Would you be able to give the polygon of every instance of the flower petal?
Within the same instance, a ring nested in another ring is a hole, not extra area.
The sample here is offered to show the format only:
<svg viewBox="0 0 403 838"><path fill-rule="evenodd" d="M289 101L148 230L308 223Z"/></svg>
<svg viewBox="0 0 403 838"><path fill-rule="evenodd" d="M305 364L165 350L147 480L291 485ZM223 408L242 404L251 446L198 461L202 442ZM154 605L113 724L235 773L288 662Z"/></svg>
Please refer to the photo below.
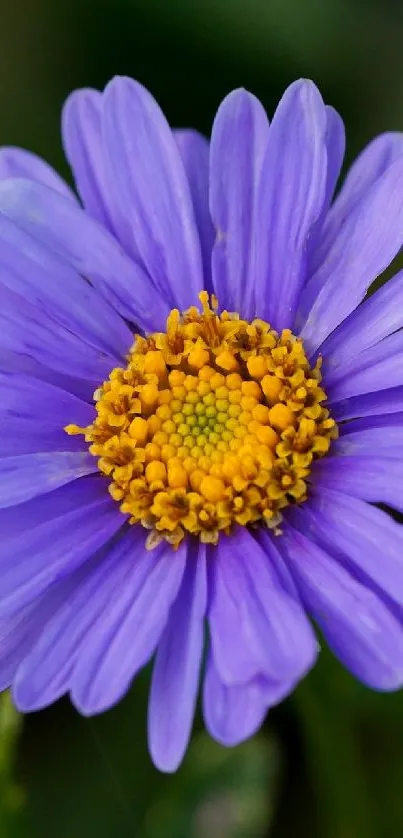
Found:
<svg viewBox="0 0 403 838"><path fill-rule="evenodd" d="M84 402L92 402L94 390L93 382L68 375L58 372L47 367L30 357L21 353L5 350L0 346L0 375L14 375L23 377L27 379L31 378L42 382L46 382L68 392ZM13 433L10 427L8 432Z"/></svg>
<svg viewBox="0 0 403 838"><path fill-rule="evenodd" d="M138 83L128 78L116 77L108 85L104 93L103 128L108 170L110 174L109 186L119 198L122 213L125 217L127 230L125 244L134 258L138 259L148 272L157 291L171 307L177 305L181 310L194 303L203 285L200 246L189 187L181 158L171 130L162 112L150 93Z"/></svg>
<svg viewBox="0 0 403 838"><path fill-rule="evenodd" d="M1 407L0 412L0 457L9 456L11 452L16 455L52 451L88 451L87 446L82 437L76 436L68 436L63 429L66 424L73 423L83 426L92 423L94 416L94 408L64 390L42 381L22 375L6 374L0 372Z"/></svg>
<svg viewBox="0 0 403 838"><path fill-rule="evenodd" d="M87 635L74 670L72 680L72 700L80 712L87 714L99 713L116 703L127 690L132 679L147 662L154 652L167 620L170 607L177 594L183 574L187 550L183 546L175 555L164 545L154 551L147 551L145 547L146 533L137 531L126 538L131 550L127 553L128 571L124 584L117 585L104 613L100 610L100 619L94 630ZM102 596L107 595L109 587L105 584Z"/></svg>
<svg viewBox="0 0 403 838"><path fill-rule="evenodd" d="M392 458L387 459L385 455L373 456L368 452L366 456L347 456L327 457L317 462L311 477L320 491L321 487L335 490L369 502L386 504L403 512L403 475L401 465L402 451L396 463ZM371 451L377 451L376 446Z"/></svg>
<svg viewBox="0 0 403 838"><path fill-rule="evenodd" d="M329 211L329 207L331 203L340 173L345 151L345 133L344 124L340 116L336 110L330 106L325 106L326 118L326 129L324 141L326 146L327 158L327 168L325 194L321 212L311 231L307 244L308 248L308 254L307 275L308 279L312 272L312 263L315 259L318 245L318 240L320 241L323 225Z"/></svg>
<svg viewBox="0 0 403 838"><path fill-rule="evenodd" d="M97 460L88 452L62 452L55 451L48 453L40 453L20 454L16 456L8 456L0 459L0 508L5 508L25 502L39 495L45 494L78 478L97 471Z"/></svg>
<svg viewBox="0 0 403 838"><path fill-rule="evenodd" d="M326 189L327 157L325 136L327 125L326 109L318 90L312 82L300 80L289 87L281 99L270 127L267 146L261 173L257 209L258 237L257 241L259 262L257 270L260 281L256 288L256 298L259 302L259 312L275 329L292 328L299 296L305 280L309 236L320 216L324 205Z"/></svg>
<svg viewBox="0 0 403 838"><path fill-rule="evenodd" d="M1 215L0 236L3 251L6 242L13 241L23 251L19 256L39 261L46 267L53 260L57 267L57 283L53 282L59 296L63 292L74 298L74 271L90 280L92 284L124 318L136 323L142 328L152 330L164 325L168 308L156 294L148 278L141 268L128 258L114 238L83 210L53 190L32 181L17 179L0 182L0 211ZM76 276L75 283L81 287L75 305L84 307L84 296L96 296L90 285ZM68 284L63 288L63 273L69 277Z"/></svg>
<svg viewBox="0 0 403 838"><path fill-rule="evenodd" d="M221 304L231 311L237 311L247 318L252 318L256 315L258 270L256 259L257 187L264 154L267 145L269 124L264 110L259 101L245 90L239 89L229 94L220 105L213 124L210 152L210 208L217 235L212 256L214 289Z"/></svg>
<svg viewBox="0 0 403 838"><path fill-rule="evenodd" d="M48 315L54 320L102 352L114 356L125 356L132 341L132 334L122 319L94 288L71 268L63 257L55 254L47 240L46 224L43 230L43 244L32 230L32 235L21 229L17 224L0 214L0 251L1 283L10 291L23 297L30 303L43 310L44 316ZM2 202L1 190L7 188L10 200L15 186L16 195L26 187L36 189L51 195L65 207L70 205L67 200L42 186L25 181L2 181L0 185L0 206ZM28 208L28 204L22 211L22 217ZM73 211L82 213L72 205ZM33 222L27 220L27 228Z"/></svg>
<svg viewBox="0 0 403 838"><path fill-rule="evenodd" d="M403 385L377 392L372 392L345 399L331 405L332 416L339 422L357 417L374 416L385 414L393 414L397 412L403 411Z"/></svg>
<svg viewBox="0 0 403 838"><path fill-rule="evenodd" d="M216 666L222 681L228 685L244 683L261 674L276 682L296 680L312 665L317 649L313 633L297 600L285 590L273 565L270 554L277 552L273 544L266 545L268 556L244 528L239 528L233 537L220 541L215 551L215 562L213 566L209 616L212 649Z"/></svg>
<svg viewBox="0 0 403 838"><path fill-rule="evenodd" d="M77 199L70 188L51 166L34 153L21 148L4 146L0 148L0 180L12 178L25 178L36 181L55 190L77 204Z"/></svg>
<svg viewBox="0 0 403 838"><path fill-rule="evenodd" d="M215 232L209 209L209 143L207 139L196 131L188 129L189 130L174 130L173 134L177 143L186 173L192 198L195 218L200 239L203 267L203 274L204 280L203 285L206 290L212 291L211 264Z"/></svg>
<svg viewBox="0 0 403 838"><path fill-rule="evenodd" d="M330 333L350 314L361 301L370 285L392 261L403 241L403 157L390 166L368 191L365 196L351 212L335 236L326 258L309 281L302 293L297 324L303 338L312 352L316 350Z"/></svg>
<svg viewBox="0 0 403 838"><path fill-rule="evenodd" d="M362 352L351 357L350 361L330 372L326 371L326 390L330 402L336 402L346 398L372 392L379 392L399 385L403 379L403 331L398 331Z"/></svg>
<svg viewBox="0 0 403 838"><path fill-rule="evenodd" d="M105 173L105 153L102 136L102 94L94 89L77 89L67 99L62 110L62 136L65 153L72 170L77 190L88 213L112 232L117 233L110 204Z"/></svg>
<svg viewBox="0 0 403 838"><path fill-rule="evenodd" d="M340 229L350 214L366 196L373 185L384 173L391 164L403 156L403 133L389 132L380 135L370 142L358 156L353 163L347 174L342 187L327 215L317 246L313 255L312 274L326 258L334 240L337 236Z"/></svg>
<svg viewBox="0 0 403 838"><path fill-rule="evenodd" d="M175 771L182 760L190 737L198 689L204 638L204 622L207 594L205 548L201 546L188 556L187 563L180 590L170 612L167 625L158 647L154 668L150 695L148 725L149 747L154 762L160 770L170 772Z"/></svg>
<svg viewBox="0 0 403 838"><path fill-rule="evenodd" d="M331 453L332 457L341 455L354 456L368 455L373 457L374 453L387 457L400 458L403 454L403 413L396 413L390 416L383 416L356 420L341 427L341 436L332 443Z"/></svg>
<svg viewBox="0 0 403 838"><path fill-rule="evenodd" d="M211 653L208 658L203 690L203 715L207 729L212 737L225 746L232 746L237 745L251 736L261 727L267 713L268 705L266 694L264 678L256 678L244 684L233 686L228 686L221 680L214 663Z"/></svg>
<svg viewBox="0 0 403 838"><path fill-rule="evenodd" d="M347 317L327 339L321 347L324 360L323 372L331 381L331 375L336 368L342 366L360 353L373 346L389 335L403 327L403 271L401 271Z"/></svg>
<svg viewBox="0 0 403 838"><path fill-rule="evenodd" d="M344 124L342 119L338 112L331 106L326 106L326 129L325 140L327 152L327 170L325 200L325 206L328 208L332 200L340 173L344 158L346 141Z"/></svg>
<svg viewBox="0 0 403 838"><path fill-rule="evenodd" d="M124 357L117 352L113 354L106 352L73 333L68 327L61 323L49 312L45 311L36 304L27 300L21 294L17 294L0 282L0 347L4 351L33 360L45 367L49 367L64 375L75 376L91 383L89 390L91 396L101 381L105 380L113 367L121 365ZM127 347L132 339L130 332L127 330ZM9 285L13 285L13 276L9 277ZM111 327L114 319L111 309ZM117 324L120 332L120 323Z"/></svg>
<svg viewBox="0 0 403 838"><path fill-rule="evenodd" d="M55 585L35 604L34 609L43 611L46 616L45 629L27 651L19 668L13 691L18 708L23 712L41 709L70 689L73 669L88 634L98 631L98 625L107 619L114 597L119 595L122 587L127 585L132 570L133 530L129 528L107 544L77 570Z"/></svg>
<svg viewBox="0 0 403 838"><path fill-rule="evenodd" d="M367 442L371 442L371 435L361 435L362 431L371 432L376 429L381 429L386 428L388 433L389 428L392 429L392 433L397 433L399 428L403 427L403 410L389 414L381 415L376 415L353 419L340 427L340 440L335 441L334 445L339 446L342 451L343 440L354 443L355 435L360 432L359 438L364 444L365 449L368 450ZM388 445L388 441L384 434L381 444Z"/></svg>
<svg viewBox="0 0 403 838"><path fill-rule="evenodd" d="M18 609L16 613L0 620L0 692L10 687L20 664L29 653L39 637L58 606L60 598L52 588L52 595L45 595L22 609Z"/></svg>
<svg viewBox="0 0 403 838"><path fill-rule="evenodd" d="M3 537L0 546L1 589L0 602L0 615L7 615L29 603L55 581L67 575L100 548L124 524L126 516L121 513L118 506L108 494L105 481L100 475L84 477L58 489L48 495L33 499L23 504L0 511L0 526Z"/></svg>
<svg viewBox="0 0 403 838"><path fill-rule="evenodd" d="M349 574L344 567L301 533L288 526L282 543L305 605L318 623L331 648L346 666L361 680L377 690L397 690L403 683L403 632L402 627L379 597Z"/></svg>
<svg viewBox="0 0 403 838"><path fill-rule="evenodd" d="M291 524L297 528L313 541L317 543L353 572L360 580L374 588L385 592L391 600L402 606L403 599L402 527L393 520L389 515L359 499L346 494L320 487L312 492L312 500L301 509L294 507L289 516Z"/></svg>

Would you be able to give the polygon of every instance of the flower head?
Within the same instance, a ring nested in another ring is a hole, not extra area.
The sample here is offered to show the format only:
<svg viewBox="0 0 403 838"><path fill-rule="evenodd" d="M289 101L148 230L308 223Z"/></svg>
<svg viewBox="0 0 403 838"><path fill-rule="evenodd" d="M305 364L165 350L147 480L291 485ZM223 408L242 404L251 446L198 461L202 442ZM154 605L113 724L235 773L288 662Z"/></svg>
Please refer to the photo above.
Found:
<svg viewBox="0 0 403 838"><path fill-rule="evenodd" d="M70 96L63 113L63 140L81 202L43 161L18 149L0 150L0 369L1 389L0 482L2 580L0 602L0 689L12 685L16 706L26 711L45 706L67 692L81 713L99 713L119 701L140 669L155 655L149 707L149 744L155 764L173 771L182 759L190 734L200 679L206 727L217 740L231 746L257 730L269 708L288 695L314 662L319 648L309 617L315 620L334 652L357 677L377 690L397 689L403 682L401 527L374 503L402 509L400 461L403 444L403 278L399 275L366 301L369 285L389 264L403 243L403 136L388 133L374 140L357 159L335 199L334 194L344 154L344 129L339 115L324 103L312 82L298 81L286 91L270 124L258 100L241 89L227 96L216 114L210 144L194 131L172 132L151 94L132 80L116 77L102 93L85 89Z"/></svg>
<svg viewBox="0 0 403 838"><path fill-rule="evenodd" d="M336 424L323 404L327 396L320 386L320 359L311 370L301 342L287 329L279 335L261 320L248 322L226 312L218 315L216 300L210 309L207 292L201 292L202 312L193 307L182 316L175 309L168 318L166 332L137 338L125 369L115 369L95 395L97 416L85 429L73 424L66 427L67 434L83 434L98 462L99 471L110 478L109 492L132 524L141 524L151 531L146 546L156 546L162 538L177 547L188 534L198 536L201 542L217 544L221 534L231 534L235 525L264 524L277 531L285 506L307 498L307 480L314 460L328 452L331 439L337 436Z"/></svg>

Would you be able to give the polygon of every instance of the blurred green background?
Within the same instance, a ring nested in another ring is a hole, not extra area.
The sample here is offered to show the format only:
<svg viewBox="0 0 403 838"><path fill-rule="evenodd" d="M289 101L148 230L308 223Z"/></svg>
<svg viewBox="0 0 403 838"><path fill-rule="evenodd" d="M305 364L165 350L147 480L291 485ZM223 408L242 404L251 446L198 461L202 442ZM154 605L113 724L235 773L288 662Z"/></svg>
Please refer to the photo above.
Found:
<svg viewBox="0 0 403 838"><path fill-rule="evenodd" d="M78 717L66 700L48 710L22 719L12 709L7 695L0 698L0 837L10 838L127 838L265 838L385 838L403 835L403 696L372 694L346 674L325 650L316 669L285 703L270 714L264 729L254 740L228 751L209 741L198 718L190 750L178 774L169 777L158 774L146 753L145 728L148 673L142 674L121 706L92 721ZM299 76L309 76L319 84L325 99L339 109L346 122L348 140L347 159L351 159L370 137L386 129L403 130L403 2L395 0L175 0L2 0L0 38L0 144L24 145L42 155L67 176L59 135L59 108L70 90L79 86L102 87L114 73L133 75L151 89L174 126L193 126L207 133L220 99L233 87L244 85L260 97L270 113L287 83Z"/></svg>

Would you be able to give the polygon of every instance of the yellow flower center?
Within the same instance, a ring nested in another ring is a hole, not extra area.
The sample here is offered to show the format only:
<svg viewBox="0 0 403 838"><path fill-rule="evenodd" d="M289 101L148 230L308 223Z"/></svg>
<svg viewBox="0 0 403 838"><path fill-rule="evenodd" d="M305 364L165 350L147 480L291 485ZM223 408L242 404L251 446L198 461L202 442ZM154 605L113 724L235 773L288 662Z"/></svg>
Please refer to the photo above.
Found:
<svg viewBox="0 0 403 838"><path fill-rule="evenodd" d="M250 323L225 310L219 315L216 297L201 292L202 312L194 306L183 314L173 309L167 320L166 332L136 338L125 368L115 368L94 395L97 414L93 424L83 429L71 424L64 429L70 434L84 433L90 452L97 457L99 470L110 479L109 491L132 524L141 524L150 531L147 543L150 548L164 538L176 547L188 533L204 542L217 543L220 533L229 534L233 525L255 525L262 523L279 533L282 510L289 504L306 500L311 461L326 454L338 428L323 405L327 396L321 387L320 358L311 369L301 340L285 329L280 335L259 319Z"/></svg>

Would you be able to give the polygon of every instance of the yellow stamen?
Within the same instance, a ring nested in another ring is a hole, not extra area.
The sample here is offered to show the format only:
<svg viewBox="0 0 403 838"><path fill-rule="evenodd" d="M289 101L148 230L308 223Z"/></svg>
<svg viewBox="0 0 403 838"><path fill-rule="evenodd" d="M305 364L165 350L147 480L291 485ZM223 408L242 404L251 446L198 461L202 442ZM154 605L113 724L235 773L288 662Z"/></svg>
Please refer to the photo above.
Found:
<svg viewBox="0 0 403 838"><path fill-rule="evenodd" d="M307 497L311 461L326 454L338 428L323 405L327 397L321 386L320 359L311 369L302 344L288 329L279 334L261 319L249 323L226 311L219 315L217 299L201 292L202 314L194 306L182 315L176 309L168 316L166 332L136 338L125 369L116 367L94 395L96 416L91 426L84 428L69 424L64 429L69 434L83 434L92 454L98 458L98 467L109 481L109 491L131 524L141 524L151 531L146 543L150 549L164 539L176 548L185 536L196 536L204 543L215 544L221 534L228 534L234 525L255 526L259 523L278 533L282 510L291 502L302 503Z"/></svg>
<svg viewBox="0 0 403 838"><path fill-rule="evenodd" d="M137 442L140 444L142 444L146 442L148 434L148 426L147 422L144 418L140 417L136 417L131 423L128 430L129 435Z"/></svg>

